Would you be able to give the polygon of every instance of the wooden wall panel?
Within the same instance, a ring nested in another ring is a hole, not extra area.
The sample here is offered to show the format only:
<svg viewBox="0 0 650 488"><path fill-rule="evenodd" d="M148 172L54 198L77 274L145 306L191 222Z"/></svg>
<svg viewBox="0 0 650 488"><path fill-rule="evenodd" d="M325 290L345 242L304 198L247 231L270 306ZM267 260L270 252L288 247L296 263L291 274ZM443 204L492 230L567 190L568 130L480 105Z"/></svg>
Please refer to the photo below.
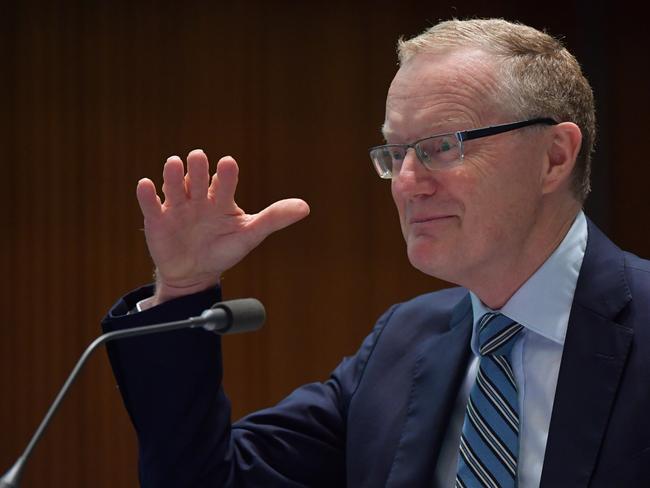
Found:
<svg viewBox="0 0 650 488"><path fill-rule="evenodd" d="M647 207L642 176L647 173L643 135L649 124L635 114L648 112L648 97L639 72L628 68L639 64L631 44L641 53L648 42L621 17L609 33L622 33L601 56L589 52L591 38L605 20L566 2L525 8L514 2L465 2L463 7L420 1L336 2L319 0L311 2L25 2L0 5L0 87L1 209L0 263L2 267L0 341L0 470L6 469L19 454L85 346L99 333L98 322L118 296L151 278L151 265L144 245L134 188L139 177L149 176L159 183L163 159L201 146L213 160L230 153L240 160L242 180L237 199L243 208L256 211L280 197L301 196L311 204L313 214L305 221L270 238L224 278L226 297L256 296L267 305L269 320L263 332L226 338L226 382L236 416L276 402L301 383L323 379L344 355L353 353L380 313L392 303L446 285L409 268L387 184L375 177L365 151L379 141L385 93L396 66L394 48L397 37L416 33L438 18L473 15L515 18L566 36L567 45L600 61L590 69L611 72L611 91L600 95L610 102L616 150L611 162L614 230L636 252L650 254L650 237L634 225ZM28 465L22 487L108 487L137 485L135 439L103 352L92 358Z"/></svg>

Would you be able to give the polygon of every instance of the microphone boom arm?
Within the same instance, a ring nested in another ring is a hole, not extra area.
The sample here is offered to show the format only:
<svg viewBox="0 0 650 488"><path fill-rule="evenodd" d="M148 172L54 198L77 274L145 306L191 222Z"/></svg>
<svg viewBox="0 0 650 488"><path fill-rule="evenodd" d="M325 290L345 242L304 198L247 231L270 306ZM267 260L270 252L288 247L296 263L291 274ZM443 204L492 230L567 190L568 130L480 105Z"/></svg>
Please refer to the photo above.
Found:
<svg viewBox="0 0 650 488"><path fill-rule="evenodd" d="M258 328L264 320L264 310L262 304L254 299L240 299L220 303L205 311L202 315L184 320L160 324L143 326L109 332L97 337L85 350L57 395L24 451L11 468L0 478L0 488L18 488L20 480L25 464L50 422L87 360L100 345L113 340L150 334L180 329L202 327L206 330L219 334L231 332L238 332ZM245 326L242 330L234 330L234 323L240 311L244 312L243 322Z"/></svg>

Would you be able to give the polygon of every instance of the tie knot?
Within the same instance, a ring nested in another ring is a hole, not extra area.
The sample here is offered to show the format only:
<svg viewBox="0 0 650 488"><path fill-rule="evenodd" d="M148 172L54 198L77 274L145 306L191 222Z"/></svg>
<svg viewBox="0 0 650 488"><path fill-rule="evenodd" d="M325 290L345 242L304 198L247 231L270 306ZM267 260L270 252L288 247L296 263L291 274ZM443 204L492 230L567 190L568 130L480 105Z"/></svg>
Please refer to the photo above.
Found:
<svg viewBox="0 0 650 488"><path fill-rule="evenodd" d="M482 316L478 325L479 351L481 355L509 356L515 341L514 340L523 327L522 325L499 313L491 312Z"/></svg>

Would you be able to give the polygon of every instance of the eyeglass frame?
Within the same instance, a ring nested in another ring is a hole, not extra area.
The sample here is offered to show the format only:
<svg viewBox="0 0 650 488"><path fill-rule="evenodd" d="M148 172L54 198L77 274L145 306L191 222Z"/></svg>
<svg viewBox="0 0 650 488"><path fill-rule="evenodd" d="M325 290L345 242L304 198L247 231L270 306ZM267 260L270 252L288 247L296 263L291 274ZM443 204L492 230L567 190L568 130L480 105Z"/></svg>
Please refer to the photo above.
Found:
<svg viewBox="0 0 650 488"><path fill-rule="evenodd" d="M380 149L394 148L396 147L403 148L405 154L411 147L415 152L418 159L423 166L430 171L435 171L443 168L432 168L424 161L424 157L420 152L418 144L426 140L446 136L455 136L459 144L460 156L457 161L462 162L464 158L463 142L499 134L538 124L551 125L557 125L559 122L552 118L548 117L540 117L511 123L500 124L481 128L438 134L419 139L409 144L387 144L374 146L369 149L369 154L374 167L381 179L393 179L392 170L389 176L383 176L380 172L372 153ZM461 163L455 163L452 167Z"/></svg>

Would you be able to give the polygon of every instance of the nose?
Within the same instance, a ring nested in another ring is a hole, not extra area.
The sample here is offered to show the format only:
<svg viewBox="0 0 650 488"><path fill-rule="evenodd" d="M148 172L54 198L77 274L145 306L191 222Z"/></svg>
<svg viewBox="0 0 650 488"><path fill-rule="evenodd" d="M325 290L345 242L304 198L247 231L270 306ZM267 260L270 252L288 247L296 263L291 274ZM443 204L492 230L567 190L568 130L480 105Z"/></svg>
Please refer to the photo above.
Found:
<svg viewBox="0 0 650 488"><path fill-rule="evenodd" d="M427 169L420 161L414 149L409 149L406 154L400 170L398 174L393 176L392 184L394 193L398 193L405 197L411 198L419 196L428 196L435 193L437 186L434 172Z"/></svg>

